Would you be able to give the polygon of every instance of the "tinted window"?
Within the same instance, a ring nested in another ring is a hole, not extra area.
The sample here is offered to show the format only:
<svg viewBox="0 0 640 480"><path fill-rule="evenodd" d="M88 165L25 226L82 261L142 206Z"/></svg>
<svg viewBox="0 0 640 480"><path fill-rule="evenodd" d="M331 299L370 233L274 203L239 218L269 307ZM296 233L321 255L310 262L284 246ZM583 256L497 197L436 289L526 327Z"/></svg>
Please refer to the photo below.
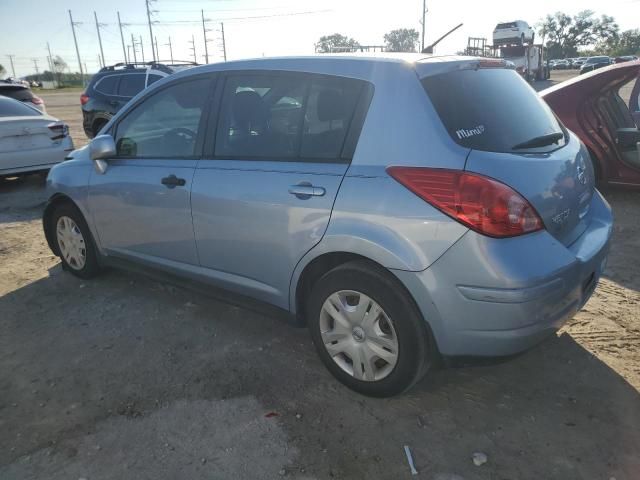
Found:
<svg viewBox="0 0 640 480"><path fill-rule="evenodd" d="M104 77L100 80L98 82L95 87L95 90L104 94L111 95L115 94L116 92L117 85L120 75L110 75Z"/></svg>
<svg viewBox="0 0 640 480"><path fill-rule="evenodd" d="M146 99L126 115L117 126L116 139L117 152L119 156L134 157L190 157L194 155L197 135L206 97L202 92L207 91L210 82L206 78L184 82L163 89Z"/></svg>
<svg viewBox="0 0 640 480"><path fill-rule="evenodd" d="M301 151L301 157L310 158L337 158L340 154L361 90L361 83L356 81L337 79L325 79L313 81L309 95L306 111Z"/></svg>
<svg viewBox="0 0 640 480"><path fill-rule="evenodd" d="M216 156L286 159L338 159L363 83L358 81L296 75L281 75L260 75L232 76L227 79L224 91L220 119L216 139Z"/></svg>
<svg viewBox="0 0 640 480"><path fill-rule="evenodd" d="M120 82L118 91L118 95L128 97L132 97L136 95L144 89L145 83L145 74L127 74L122 76Z"/></svg>
<svg viewBox="0 0 640 480"><path fill-rule="evenodd" d="M423 78L422 83L440 118L454 141L465 147L484 151L507 152L514 151L514 146L541 136L564 132L549 107L542 101L534 90L514 70L497 68L486 68L475 70L464 70ZM527 150L544 151L554 150L565 141L561 139L559 143Z"/></svg>
<svg viewBox="0 0 640 480"><path fill-rule="evenodd" d="M216 139L216 155L222 156L267 157L293 158L297 156L304 117L303 102L306 95L306 84L294 77L252 75L229 77L226 82L223 97L223 104Z"/></svg>
<svg viewBox="0 0 640 480"><path fill-rule="evenodd" d="M516 28L517 26L517 24L513 22L509 23L501 23L496 26L496 30L503 29L512 28Z"/></svg>
<svg viewBox="0 0 640 480"><path fill-rule="evenodd" d="M147 86L148 86L163 78L162 76L154 74L149 74L148 77L147 82Z"/></svg>
<svg viewBox="0 0 640 480"><path fill-rule="evenodd" d="M586 63L592 64L593 63L598 63L607 62L609 61L609 57L603 56L599 56L601 57L592 57L587 60Z"/></svg>
<svg viewBox="0 0 640 480"><path fill-rule="evenodd" d="M30 100L33 98L33 94L28 88L18 87L0 87L0 95L1 95L21 101Z"/></svg>
<svg viewBox="0 0 640 480"><path fill-rule="evenodd" d="M22 103L18 101L11 100L7 98L0 98L0 117L23 116L40 116L41 112Z"/></svg>

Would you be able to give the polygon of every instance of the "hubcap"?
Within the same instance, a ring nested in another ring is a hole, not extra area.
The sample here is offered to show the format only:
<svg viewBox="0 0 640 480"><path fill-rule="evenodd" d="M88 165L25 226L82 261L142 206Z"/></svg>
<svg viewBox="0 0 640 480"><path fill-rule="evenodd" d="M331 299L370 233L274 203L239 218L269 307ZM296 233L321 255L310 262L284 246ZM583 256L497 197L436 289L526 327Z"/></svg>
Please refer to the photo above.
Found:
<svg viewBox="0 0 640 480"><path fill-rule="evenodd" d="M325 348L336 364L344 371L360 381L378 381L389 375L397 363L398 355L398 340L392 321L377 302L363 293L349 290L341 290L330 295L323 304L320 316L320 327L321 337Z"/></svg>
<svg viewBox="0 0 640 480"><path fill-rule="evenodd" d="M85 266L86 260L86 250L85 241L81 232L74 220L66 216L61 216L58 220L56 227L56 234L59 248L62 256L70 267L76 270L80 270Z"/></svg>

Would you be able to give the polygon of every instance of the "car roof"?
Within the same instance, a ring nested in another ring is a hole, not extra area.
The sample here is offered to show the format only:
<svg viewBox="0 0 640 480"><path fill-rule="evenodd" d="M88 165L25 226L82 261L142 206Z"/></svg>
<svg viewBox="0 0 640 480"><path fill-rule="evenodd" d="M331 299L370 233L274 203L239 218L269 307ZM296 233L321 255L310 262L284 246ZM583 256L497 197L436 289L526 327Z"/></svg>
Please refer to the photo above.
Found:
<svg viewBox="0 0 640 480"><path fill-rule="evenodd" d="M23 84L19 83L15 83L3 81L0 81L0 88L4 88L23 89L28 89L29 87Z"/></svg>
<svg viewBox="0 0 640 480"><path fill-rule="evenodd" d="M381 75L385 72L402 69L415 71L420 77L456 70L481 67L483 63L490 62L501 63L504 67L507 63L500 59L491 59L452 55L437 56L419 53L367 52L359 53L319 54L308 56L270 57L240 60L216 63L195 67L172 75L176 79L200 73L251 70L267 70L336 75L370 80L377 75Z"/></svg>

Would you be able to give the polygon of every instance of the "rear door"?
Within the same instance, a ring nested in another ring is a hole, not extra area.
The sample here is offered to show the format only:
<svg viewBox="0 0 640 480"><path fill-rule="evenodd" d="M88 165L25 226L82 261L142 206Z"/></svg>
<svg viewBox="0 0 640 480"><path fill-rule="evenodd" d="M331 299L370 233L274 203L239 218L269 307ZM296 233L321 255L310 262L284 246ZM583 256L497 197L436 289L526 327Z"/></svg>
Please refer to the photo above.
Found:
<svg viewBox="0 0 640 480"><path fill-rule="evenodd" d="M512 70L497 68L481 68L464 70L425 78L422 83L454 141L471 149L466 163L465 170L492 177L515 189L534 206L543 220L547 230L565 245L572 243L586 228L589 221L589 204L594 191L594 173L586 151L577 138L564 129L549 108L526 82Z"/></svg>
<svg viewBox="0 0 640 480"><path fill-rule="evenodd" d="M352 151L344 147L363 120L353 120L357 105L363 94L365 82L351 79L280 72L229 73L218 91L219 116L216 130L209 135L213 141L208 146L208 156L198 163L192 190L192 208L195 236L201 264L221 286L287 308L289 284L294 267L302 256L321 240L328 224L334 200L350 161Z"/></svg>

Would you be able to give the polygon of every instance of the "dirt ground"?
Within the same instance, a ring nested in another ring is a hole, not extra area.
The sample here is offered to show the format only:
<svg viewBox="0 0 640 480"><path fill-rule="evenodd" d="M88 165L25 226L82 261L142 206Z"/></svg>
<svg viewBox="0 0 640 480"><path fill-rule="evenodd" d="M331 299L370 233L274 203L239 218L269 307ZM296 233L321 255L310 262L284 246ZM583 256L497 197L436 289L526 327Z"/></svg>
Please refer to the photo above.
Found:
<svg viewBox="0 0 640 480"><path fill-rule="evenodd" d="M402 397L381 400L358 396L335 382L317 358L307 331L288 326L283 319L135 274L112 270L92 281L82 281L62 271L58 259L52 256L43 237L40 216L45 197L40 177L0 184L0 479L174 479L281 478L312 479L363 478L399 479L411 477L402 446L410 446L421 478L438 480L471 479L640 479L640 193L620 191L604 192L617 215L612 248L604 278L589 303L562 331L529 352L506 362L437 370ZM77 95L43 94L49 112L70 122L77 145L82 143ZM475 451L487 454L488 463L476 467L470 458Z"/></svg>

